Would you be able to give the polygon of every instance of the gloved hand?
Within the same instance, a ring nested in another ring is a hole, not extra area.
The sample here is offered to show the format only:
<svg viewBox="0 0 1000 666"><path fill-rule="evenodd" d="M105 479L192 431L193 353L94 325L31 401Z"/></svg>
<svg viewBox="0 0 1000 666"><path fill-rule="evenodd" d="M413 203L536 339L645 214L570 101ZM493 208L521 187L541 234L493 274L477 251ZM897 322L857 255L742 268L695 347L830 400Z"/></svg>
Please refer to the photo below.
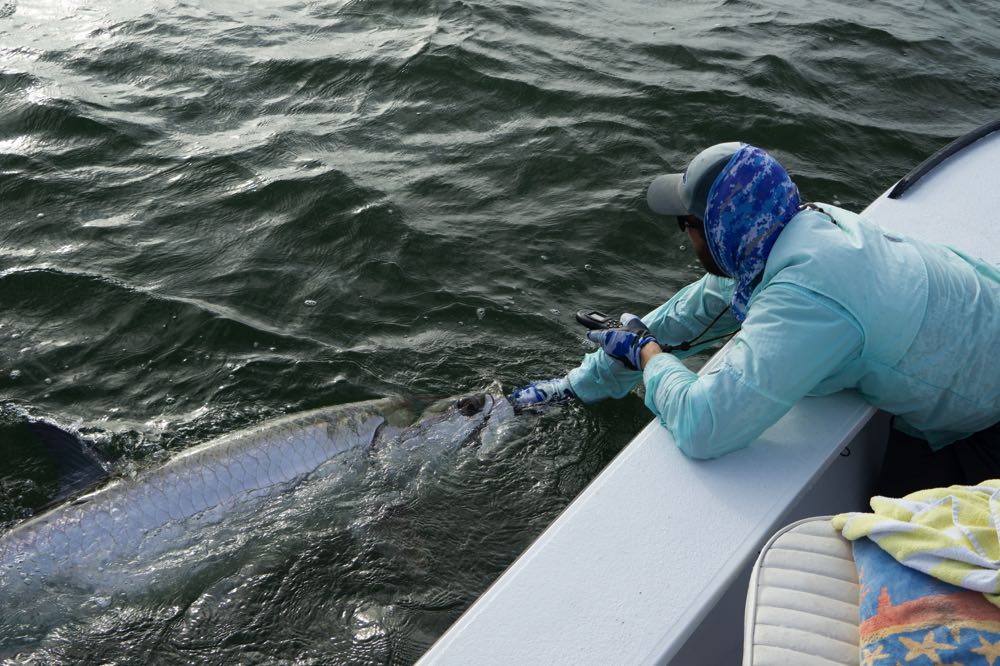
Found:
<svg viewBox="0 0 1000 666"><path fill-rule="evenodd" d="M530 383L527 387L517 389L507 398L517 410L541 404L559 402L567 400L574 396L567 379L563 377Z"/></svg>
<svg viewBox="0 0 1000 666"><path fill-rule="evenodd" d="M621 316L622 328L590 330L586 335L589 340L600 345L609 356L620 362L627 368L633 370L641 370L640 354L642 347L649 343L658 343L644 323L635 315L626 312Z"/></svg>

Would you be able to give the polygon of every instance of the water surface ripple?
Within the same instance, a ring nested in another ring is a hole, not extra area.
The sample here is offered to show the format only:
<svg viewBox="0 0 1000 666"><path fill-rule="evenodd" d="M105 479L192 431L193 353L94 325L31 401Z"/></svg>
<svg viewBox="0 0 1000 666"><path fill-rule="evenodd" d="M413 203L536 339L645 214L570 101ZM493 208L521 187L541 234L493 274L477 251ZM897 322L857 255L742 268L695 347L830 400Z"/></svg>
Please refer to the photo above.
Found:
<svg viewBox="0 0 1000 666"><path fill-rule="evenodd" d="M206 439L283 413L389 395L424 400L564 373L587 349L570 314L581 307L644 312L698 274L679 231L647 213L642 199L649 180L712 143L739 138L771 149L792 171L807 197L859 209L950 138L996 117L1000 102L1000 8L985 0L758 2L748 0L477 2L455 0L294 2L5 0L0 2L0 407L0 527L6 529L45 501L54 488L52 465L33 449L24 420L41 417L86 434L120 469L136 471ZM175 569L165 560L160 581L143 592L84 600L85 611L39 624L32 632L0 622L0 658L57 662L412 663L650 419L638 396L613 403L562 408L536 417L494 454L465 450L392 469L360 456L329 481L225 524Z"/></svg>

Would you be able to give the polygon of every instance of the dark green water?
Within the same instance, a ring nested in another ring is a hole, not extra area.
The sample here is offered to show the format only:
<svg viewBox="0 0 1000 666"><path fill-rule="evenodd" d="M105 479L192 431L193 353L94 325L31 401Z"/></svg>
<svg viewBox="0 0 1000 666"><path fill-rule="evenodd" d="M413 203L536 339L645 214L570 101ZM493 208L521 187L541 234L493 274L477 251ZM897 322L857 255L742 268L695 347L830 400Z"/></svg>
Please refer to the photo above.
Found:
<svg viewBox="0 0 1000 666"><path fill-rule="evenodd" d="M588 349L571 317L578 307L645 312L698 274L675 224L655 219L644 207L645 185L711 143L739 139L769 148L793 173L806 197L859 209L950 138L996 117L1000 102L1000 9L990 1L782 2L460 2L105 2L0 0L0 456L0 521L8 527L52 492L52 467L33 450L22 423L40 416L84 433L123 467L147 465L208 438L282 413L388 395L449 395L562 374ZM489 460L465 453L411 476L366 475L345 481L326 524L258 531L258 546L194 579L65 623L15 651L40 661L407 663L414 661L651 417L635 396L611 404L560 409L539 417L519 440Z"/></svg>

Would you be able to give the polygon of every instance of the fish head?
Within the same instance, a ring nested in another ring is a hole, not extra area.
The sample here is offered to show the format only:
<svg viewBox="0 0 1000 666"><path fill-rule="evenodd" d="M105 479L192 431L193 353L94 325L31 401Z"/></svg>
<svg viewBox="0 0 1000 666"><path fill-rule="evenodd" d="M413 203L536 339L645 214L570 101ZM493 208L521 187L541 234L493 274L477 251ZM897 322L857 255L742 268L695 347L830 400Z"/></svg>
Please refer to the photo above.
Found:
<svg viewBox="0 0 1000 666"><path fill-rule="evenodd" d="M442 452L480 443L483 432L494 415L500 415L509 403L504 397L487 392L482 392L441 400L425 409L416 421L406 428L386 430L375 448L385 453L392 450L398 453L420 449Z"/></svg>
<svg viewBox="0 0 1000 666"><path fill-rule="evenodd" d="M448 448L461 446L470 443L488 421L499 401L507 401L489 393L476 393L442 401L428 409L423 419L415 425L427 438Z"/></svg>
<svg viewBox="0 0 1000 666"><path fill-rule="evenodd" d="M439 418L441 419L440 427L444 430L451 429L454 437L453 442L455 446L473 445L485 450L491 451L500 447L502 441L509 439L514 425L518 420L511 403L501 393L485 392L463 396L452 401Z"/></svg>
<svg viewBox="0 0 1000 666"><path fill-rule="evenodd" d="M461 414L471 418L485 412L486 416L492 410L494 399L491 395L485 393L481 393L463 397L455 401L454 406Z"/></svg>

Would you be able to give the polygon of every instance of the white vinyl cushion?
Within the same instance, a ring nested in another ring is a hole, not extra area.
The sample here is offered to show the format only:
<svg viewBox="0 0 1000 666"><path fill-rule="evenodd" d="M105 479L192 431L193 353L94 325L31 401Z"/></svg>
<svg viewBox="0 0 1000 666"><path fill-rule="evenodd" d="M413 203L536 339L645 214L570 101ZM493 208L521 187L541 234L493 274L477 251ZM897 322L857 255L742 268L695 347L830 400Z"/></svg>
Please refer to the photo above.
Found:
<svg viewBox="0 0 1000 666"><path fill-rule="evenodd" d="M750 578L745 618L744 666L797 666L858 664L858 581L850 543L831 527L829 516L802 520L785 527L770 539L761 551Z"/></svg>

